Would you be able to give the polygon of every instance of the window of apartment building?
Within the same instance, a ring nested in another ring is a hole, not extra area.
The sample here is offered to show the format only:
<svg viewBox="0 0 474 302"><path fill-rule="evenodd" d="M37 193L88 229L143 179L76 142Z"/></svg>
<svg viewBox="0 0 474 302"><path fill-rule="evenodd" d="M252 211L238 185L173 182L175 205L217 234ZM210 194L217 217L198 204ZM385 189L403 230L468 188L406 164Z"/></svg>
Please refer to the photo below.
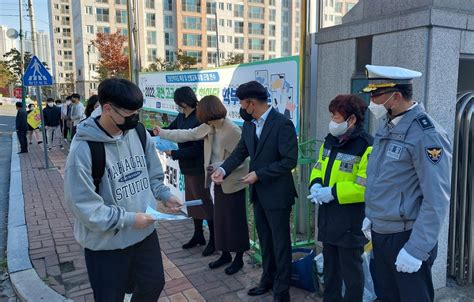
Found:
<svg viewBox="0 0 474 302"><path fill-rule="evenodd" d="M289 38L289 27L285 26L282 26L282 37L285 38Z"/></svg>
<svg viewBox="0 0 474 302"><path fill-rule="evenodd" d="M227 43L232 44L233 40L232 38L234 37L231 36L227 36Z"/></svg>
<svg viewBox="0 0 474 302"><path fill-rule="evenodd" d="M290 52L289 51L289 42L287 41L283 41L282 44L282 51L286 53Z"/></svg>
<svg viewBox="0 0 474 302"><path fill-rule="evenodd" d="M54 33L60 33L61 32L61 28L59 27L55 27L54 29Z"/></svg>
<svg viewBox="0 0 474 302"><path fill-rule="evenodd" d="M64 65L65 63L64 68L64 70L68 71L73 70L73 62L65 62Z"/></svg>
<svg viewBox="0 0 474 302"><path fill-rule="evenodd" d="M274 40L269 40L269 51L273 51L273 53L276 49L276 41Z"/></svg>
<svg viewBox="0 0 474 302"><path fill-rule="evenodd" d="M289 23L289 12L287 11L283 11L282 14L282 22L285 23Z"/></svg>
<svg viewBox="0 0 474 302"><path fill-rule="evenodd" d="M68 40L66 39L61 42L63 42L62 44L64 48L70 48L72 47L72 43L71 40Z"/></svg>
<svg viewBox="0 0 474 302"><path fill-rule="evenodd" d="M59 4L54 4L54 8L57 9L59 9Z"/></svg>
<svg viewBox="0 0 474 302"><path fill-rule="evenodd" d="M62 19L61 24L64 25L70 25L70 17L62 17Z"/></svg>
<svg viewBox="0 0 474 302"><path fill-rule="evenodd" d="M336 1L335 8L335 12L339 13L343 13L342 12L343 3L338 1L337 3Z"/></svg>
<svg viewBox="0 0 474 302"><path fill-rule="evenodd" d="M156 45L157 41L157 38L156 31L147 31L147 44Z"/></svg>
<svg viewBox="0 0 474 302"><path fill-rule="evenodd" d="M172 11L173 5L173 0L164 0L164 9L167 11Z"/></svg>
<svg viewBox="0 0 474 302"><path fill-rule="evenodd" d="M56 43L59 44L61 44L61 39L56 39Z"/></svg>
<svg viewBox="0 0 474 302"><path fill-rule="evenodd" d="M146 26L155 27L156 25L156 15L153 13L147 13L145 14L146 18ZM166 22L166 17L165 20Z"/></svg>
<svg viewBox="0 0 474 302"><path fill-rule="evenodd" d="M355 5L354 3L349 3L345 4L347 5L347 12L352 9Z"/></svg>
<svg viewBox="0 0 474 302"><path fill-rule="evenodd" d="M65 14L69 14L70 13L69 9L69 5L61 5L61 13Z"/></svg>
<svg viewBox="0 0 474 302"><path fill-rule="evenodd" d="M242 21L234 21L234 32L237 33L243 33L244 31L244 22Z"/></svg>
<svg viewBox="0 0 474 302"><path fill-rule="evenodd" d="M128 37L128 29L126 28L119 28L118 31L121 35Z"/></svg>
<svg viewBox="0 0 474 302"><path fill-rule="evenodd" d="M212 18L207 18L207 31L216 31L216 20Z"/></svg>
<svg viewBox="0 0 474 302"><path fill-rule="evenodd" d="M275 0L269 0L269 5L271 6L275 6Z"/></svg>
<svg viewBox="0 0 474 302"><path fill-rule="evenodd" d="M109 9L105 8L96 8L96 17L97 21L104 22L109 22Z"/></svg>
<svg viewBox="0 0 474 302"><path fill-rule="evenodd" d="M64 59L71 60L73 59L72 55L72 51L64 51Z"/></svg>
<svg viewBox="0 0 474 302"><path fill-rule="evenodd" d="M128 21L127 11L125 10L121 10L117 9L116 12L116 22L120 24L126 24Z"/></svg>
<svg viewBox="0 0 474 302"><path fill-rule="evenodd" d="M63 63L64 62L61 61L57 62L57 63L59 67L63 67Z"/></svg>
<svg viewBox="0 0 474 302"><path fill-rule="evenodd" d="M244 6L241 4L235 4L234 7L234 17L243 17L244 15Z"/></svg>
<svg viewBox="0 0 474 302"><path fill-rule="evenodd" d="M207 47L210 48L216 48L217 46L217 37L214 35L208 35L207 38Z"/></svg>
<svg viewBox="0 0 474 302"><path fill-rule="evenodd" d="M62 50L58 50L57 53L60 57L62 54Z"/></svg>
<svg viewBox="0 0 474 302"><path fill-rule="evenodd" d="M155 1L153 0L145 0L145 8L150 9L155 9Z"/></svg>
<svg viewBox="0 0 474 302"><path fill-rule="evenodd" d="M269 12L269 20L272 21L276 21L276 10L274 9L270 9Z"/></svg>
<svg viewBox="0 0 474 302"><path fill-rule="evenodd" d="M169 62L173 62L175 59L175 53L173 51L169 50L165 50L165 60Z"/></svg>
<svg viewBox="0 0 474 302"><path fill-rule="evenodd" d="M207 14L215 14L216 12L216 5L215 1L214 3L207 2L206 5L206 10Z"/></svg>
<svg viewBox="0 0 474 302"><path fill-rule="evenodd" d="M264 3L264 0L250 0L247 2L254 3Z"/></svg>
<svg viewBox="0 0 474 302"><path fill-rule="evenodd" d="M96 0L97 3L108 3L108 0Z"/></svg>
<svg viewBox="0 0 474 302"><path fill-rule="evenodd" d="M282 0L282 6L285 8L289 8L290 4L289 6L290 0Z"/></svg>
<svg viewBox="0 0 474 302"><path fill-rule="evenodd" d="M172 46L174 43L174 35L173 37L172 33L166 32L164 38L165 36L165 45L170 46Z"/></svg>
<svg viewBox="0 0 474 302"><path fill-rule="evenodd" d="M55 16L55 20L58 21L60 21L60 16Z"/></svg>
<svg viewBox="0 0 474 302"><path fill-rule="evenodd" d="M342 24L342 17L340 16L335 16L334 19L334 23L337 24Z"/></svg>
<svg viewBox="0 0 474 302"><path fill-rule="evenodd" d="M223 27L225 22L225 20L223 19L219 19L219 26Z"/></svg>
<svg viewBox="0 0 474 302"><path fill-rule="evenodd" d="M234 37L234 48L237 49L244 49L244 38L242 37Z"/></svg>
<svg viewBox="0 0 474 302"><path fill-rule="evenodd" d="M156 60L157 56L157 49L155 48L149 48L147 52L147 61L150 62L154 62Z"/></svg>
<svg viewBox="0 0 474 302"><path fill-rule="evenodd" d="M127 0L115 0L115 4L122 5L126 5L127 4Z"/></svg>
<svg viewBox="0 0 474 302"><path fill-rule="evenodd" d="M97 32L102 33L110 33L110 27L97 27Z"/></svg>
<svg viewBox="0 0 474 302"><path fill-rule="evenodd" d="M264 17L264 8L262 7L256 7L250 6L249 8L249 12L248 14L249 18L258 19L263 19Z"/></svg>
<svg viewBox="0 0 474 302"><path fill-rule="evenodd" d="M255 62L264 60L264 55L262 54L249 54L249 62Z"/></svg>
<svg viewBox="0 0 474 302"><path fill-rule="evenodd" d="M183 45L188 46L197 46L195 47L201 46L202 42L202 36L199 34L183 34Z"/></svg>
<svg viewBox="0 0 474 302"><path fill-rule="evenodd" d="M332 15L330 15L329 18L330 21L333 21L334 20L334 16Z"/></svg>
<svg viewBox="0 0 474 302"><path fill-rule="evenodd" d="M219 35L219 43L225 43L225 36L223 35Z"/></svg>
<svg viewBox="0 0 474 302"><path fill-rule="evenodd" d="M217 62L217 52L208 52L207 54L207 58L208 64L216 64Z"/></svg>
<svg viewBox="0 0 474 302"><path fill-rule="evenodd" d="M223 2L219 2L219 8L220 10L224 10L224 3Z"/></svg>
<svg viewBox="0 0 474 302"><path fill-rule="evenodd" d="M329 0L330 6L330 7L334 7L334 0Z"/></svg>
<svg viewBox="0 0 474 302"><path fill-rule="evenodd" d="M254 50L264 50L264 39L250 38L249 39L249 49Z"/></svg>
<svg viewBox="0 0 474 302"><path fill-rule="evenodd" d="M227 5L226 6L228 11L232 11L232 4L231 3L227 3Z"/></svg>
<svg viewBox="0 0 474 302"><path fill-rule="evenodd" d="M260 23L248 23L248 33L251 34L263 35L264 33L264 24Z"/></svg>
<svg viewBox="0 0 474 302"><path fill-rule="evenodd" d="M201 0L182 0L182 9L183 11L194 12L201 12Z"/></svg>
<svg viewBox="0 0 474 302"><path fill-rule="evenodd" d="M93 7L91 6L86 6L85 9L85 13L88 15L93 15Z"/></svg>
<svg viewBox="0 0 474 302"><path fill-rule="evenodd" d="M199 17L185 16L183 19L183 28L185 29L189 29L200 30L201 28L201 18Z"/></svg>
<svg viewBox="0 0 474 302"><path fill-rule="evenodd" d="M95 71L96 69L96 64L91 64L93 63L89 64L89 71Z"/></svg>
<svg viewBox="0 0 474 302"><path fill-rule="evenodd" d="M86 25L86 32L90 34L94 34L94 26L92 25Z"/></svg>
<svg viewBox="0 0 474 302"><path fill-rule="evenodd" d="M164 27L168 29L172 29L173 27L173 20L172 16L165 16L164 21L165 25Z"/></svg>
<svg viewBox="0 0 474 302"><path fill-rule="evenodd" d="M233 28L232 27L232 20L227 20L227 27Z"/></svg>
<svg viewBox="0 0 474 302"><path fill-rule="evenodd" d="M222 59L224 59L226 57L226 53L222 51L219 53L219 57Z"/></svg>
<svg viewBox="0 0 474 302"><path fill-rule="evenodd" d="M71 37L71 29L69 28L63 28L62 30L64 38L65 37Z"/></svg>
<svg viewBox="0 0 474 302"><path fill-rule="evenodd" d="M200 51L186 51L183 53L187 56L189 56L195 58L197 63L201 63L202 61L202 52Z"/></svg>
<svg viewBox="0 0 474 302"><path fill-rule="evenodd" d="M273 37L277 36L276 35L276 25L269 25L269 35Z"/></svg>

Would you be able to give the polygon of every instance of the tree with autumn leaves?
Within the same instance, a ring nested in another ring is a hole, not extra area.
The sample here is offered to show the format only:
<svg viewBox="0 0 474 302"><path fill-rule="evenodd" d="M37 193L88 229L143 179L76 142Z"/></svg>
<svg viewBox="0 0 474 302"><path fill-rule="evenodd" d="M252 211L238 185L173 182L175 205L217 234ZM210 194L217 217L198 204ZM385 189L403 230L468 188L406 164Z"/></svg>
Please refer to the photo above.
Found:
<svg viewBox="0 0 474 302"><path fill-rule="evenodd" d="M118 32L112 34L104 33L97 33L96 39L92 41L92 45L96 47L100 56L99 63L97 69L98 76L95 78L100 81L110 77L115 77L128 78L128 72L129 68L128 57L125 51L125 47L124 45L127 40L127 37L122 35Z"/></svg>

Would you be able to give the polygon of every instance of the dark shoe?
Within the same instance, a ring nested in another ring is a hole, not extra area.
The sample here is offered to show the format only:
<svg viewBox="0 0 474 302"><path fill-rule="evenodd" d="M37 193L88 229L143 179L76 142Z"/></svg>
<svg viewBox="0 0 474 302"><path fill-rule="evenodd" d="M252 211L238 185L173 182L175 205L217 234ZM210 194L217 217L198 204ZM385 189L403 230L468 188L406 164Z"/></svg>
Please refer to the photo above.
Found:
<svg viewBox="0 0 474 302"><path fill-rule="evenodd" d="M250 289L247 294L250 296L257 296L265 294L273 287L271 286L260 286L260 285L256 287Z"/></svg>
<svg viewBox="0 0 474 302"><path fill-rule="evenodd" d="M225 273L228 275L232 275L238 272L243 266L243 261L234 261L230 266L225 269Z"/></svg>
<svg viewBox="0 0 474 302"><path fill-rule="evenodd" d="M203 256L208 256L212 255L215 251L215 248L214 241L211 239L206 247L202 253ZM229 263L232 259L229 261L228 261Z"/></svg>
<svg viewBox="0 0 474 302"><path fill-rule="evenodd" d="M38 141L38 144L42 144L43 142L42 141Z"/></svg>
<svg viewBox="0 0 474 302"><path fill-rule="evenodd" d="M209 264L209 268L214 269L219 267L223 265L231 262L232 260L232 256L231 258L230 253L223 253L219 259L213 262L210 262Z"/></svg>
<svg viewBox="0 0 474 302"><path fill-rule="evenodd" d="M274 299L272 300L275 302L290 302L290 297L289 292L284 292L286 293L278 294L274 295Z"/></svg>
<svg viewBox="0 0 474 302"><path fill-rule="evenodd" d="M182 246L183 249L189 249L194 247L198 245L205 245L206 243L206 241L203 235L203 234L198 235L194 234L190 241L183 245Z"/></svg>
<svg viewBox="0 0 474 302"><path fill-rule="evenodd" d="M32 144L31 140L29 143L30 144Z"/></svg>
<svg viewBox="0 0 474 302"><path fill-rule="evenodd" d="M21 151L16 154L19 154L28 153L28 151Z"/></svg>

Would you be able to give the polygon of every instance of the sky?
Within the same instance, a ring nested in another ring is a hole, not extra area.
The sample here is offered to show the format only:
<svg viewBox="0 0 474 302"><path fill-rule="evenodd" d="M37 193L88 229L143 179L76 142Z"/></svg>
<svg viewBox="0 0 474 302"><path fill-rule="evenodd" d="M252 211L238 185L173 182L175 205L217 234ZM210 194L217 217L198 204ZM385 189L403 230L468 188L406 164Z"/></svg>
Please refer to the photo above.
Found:
<svg viewBox="0 0 474 302"><path fill-rule="evenodd" d="M5 25L9 27L9 28L13 28L19 31L19 0L0 0L0 25ZM48 0L32 0L34 9L37 30L43 30L49 34L49 25L48 4ZM23 30L27 32L27 36L31 32L30 21L28 14L27 6L28 0L22 0L23 6Z"/></svg>

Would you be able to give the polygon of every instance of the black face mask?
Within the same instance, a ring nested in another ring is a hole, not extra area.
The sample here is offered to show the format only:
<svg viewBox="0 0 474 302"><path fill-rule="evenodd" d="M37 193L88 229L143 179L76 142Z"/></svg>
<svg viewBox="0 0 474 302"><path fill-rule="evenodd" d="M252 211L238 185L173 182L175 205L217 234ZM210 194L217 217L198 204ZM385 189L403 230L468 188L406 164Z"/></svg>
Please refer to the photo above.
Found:
<svg viewBox="0 0 474 302"><path fill-rule="evenodd" d="M121 124L116 124L116 125L122 132L133 129L137 127L139 120L139 114L134 114L123 118L125 119L123 120L125 121Z"/></svg>
<svg viewBox="0 0 474 302"><path fill-rule="evenodd" d="M245 121L250 122L254 119L252 115L247 112L246 109L242 108L241 107L239 111L241 118Z"/></svg>

